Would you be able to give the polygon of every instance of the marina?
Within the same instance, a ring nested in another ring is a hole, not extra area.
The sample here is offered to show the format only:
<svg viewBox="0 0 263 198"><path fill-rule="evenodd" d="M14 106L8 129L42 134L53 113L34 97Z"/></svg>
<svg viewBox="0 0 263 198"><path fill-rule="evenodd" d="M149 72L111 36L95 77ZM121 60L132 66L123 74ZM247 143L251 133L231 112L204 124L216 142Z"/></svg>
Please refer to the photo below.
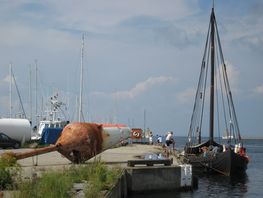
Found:
<svg viewBox="0 0 263 198"><path fill-rule="evenodd" d="M115 0L110 2L80 1L74 4L70 2L35 2L25 0L21 2L13 2L5 1L0 3L0 22L1 26L0 51L2 55L0 62L0 198L54 197L77 198L87 197L124 198L168 198L181 197L185 198L222 197L263 197L262 185L263 181L263 140L262 131L263 103L262 60L263 4L260 0L248 1L243 0L177 1L137 1L127 1Z"/></svg>
<svg viewBox="0 0 263 198"><path fill-rule="evenodd" d="M169 198L173 198L175 195L181 197L196 197L198 198L214 196L220 193L222 197L229 197L233 196L246 197L260 197L263 193L261 186L263 180L261 176L262 174L261 166L263 157L263 141L259 139L258 140L250 139L244 139L245 144L247 145L248 153L251 158L249 167L245 175L241 175L238 177L228 177L217 175L208 175L204 173L200 175L196 175L198 178L198 188L192 191L183 192L181 191L172 192L168 191L156 192L147 194L143 193L143 194L138 193L128 197L137 198L149 197L157 198L161 196L165 196ZM33 173L41 174L41 172L49 170L60 170L72 166L71 162L67 159L63 157L57 152L52 152L37 157L24 159L18 161L21 163L23 171L23 176L27 178L31 178ZM134 147L119 147L107 150L101 153L97 158L101 157L101 161L108 161L106 166L116 166L127 167L127 159L137 160L140 155L144 156L145 152L134 148L143 148L147 147L146 152L149 153L160 152L160 147L145 145L134 145ZM187 137L175 137L177 146L178 153L183 150ZM19 152L29 151L31 149L18 149ZM96 158L92 158L86 163L92 163ZM5 151L0 150L0 154ZM179 165L174 163L174 166ZM176 160L172 161L175 163Z"/></svg>

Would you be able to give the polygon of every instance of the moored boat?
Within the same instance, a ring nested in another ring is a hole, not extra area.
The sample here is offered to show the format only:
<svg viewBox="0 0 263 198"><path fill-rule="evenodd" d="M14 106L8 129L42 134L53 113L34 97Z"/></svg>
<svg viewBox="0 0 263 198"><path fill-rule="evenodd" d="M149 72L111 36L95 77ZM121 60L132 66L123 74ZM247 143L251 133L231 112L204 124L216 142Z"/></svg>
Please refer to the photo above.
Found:
<svg viewBox="0 0 263 198"><path fill-rule="evenodd" d="M39 124L35 131L32 135L31 139L34 140L40 140L40 143L45 144L54 144L60 135L60 134L65 126L70 122L64 118L63 120L61 115L61 118L59 115L62 110L61 111L61 107L65 104L58 99L58 94L54 95L55 96L50 97L49 103L50 107L46 112L46 116L43 117L39 122Z"/></svg>
<svg viewBox="0 0 263 198"><path fill-rule="evenodd" d="M243 144L238 123L227 73L227 68L225 63L217 26L214 9L213 7L212 9L208 31L199 79L191 121L190 128L188 134L188 141L186 144L184 152L184 160L197 168L200 168L225 175L230 176L240 172L244 172L247 168L248 161L248 157L246 154L246 149ZM203 131L208 131L209 135L209 139L206 141L202 141ZM220 131L225 131L227 137L226 141L222 141ZM208 90L210 93L209 102L205 101ZM215 141L214 135L217 129L218 135L218 141ZM210 74L210 84L207 83L208 74ZM206 104L210 108L205 108Z"/></svg>

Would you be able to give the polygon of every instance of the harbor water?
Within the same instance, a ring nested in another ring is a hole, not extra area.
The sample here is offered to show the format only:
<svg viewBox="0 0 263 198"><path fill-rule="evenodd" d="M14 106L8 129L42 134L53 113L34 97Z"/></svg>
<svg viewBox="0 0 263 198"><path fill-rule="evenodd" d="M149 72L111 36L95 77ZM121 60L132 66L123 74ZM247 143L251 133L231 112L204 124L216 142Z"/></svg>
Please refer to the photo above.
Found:
<svg viewBox="0 0 263 198"><path fill-rule="evenodd" d="M247 153L250 159L246 173L246 174L235 177L230 178L225 176L216 175L198 174L198 189L191 192L155 192L151 194L135 195L129 197L136 198L157 198L164 197L168 198L177 197L195 197L199 198L208 197L214 197L218 198L227 197L263 197L263 139L244 139L244 145L247 149ZM188 138L185 137L175 137L176 145L176 149L183 150L185 144Z"/></svg>

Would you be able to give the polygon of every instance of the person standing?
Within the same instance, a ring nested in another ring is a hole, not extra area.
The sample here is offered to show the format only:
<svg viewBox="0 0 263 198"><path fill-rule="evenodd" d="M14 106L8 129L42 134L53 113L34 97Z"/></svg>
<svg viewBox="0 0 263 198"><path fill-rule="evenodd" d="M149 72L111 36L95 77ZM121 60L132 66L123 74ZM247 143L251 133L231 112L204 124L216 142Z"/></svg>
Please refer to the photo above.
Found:
<svg viewBox="0 0 263 198"><path fill-rule="evenodd" d="M153 145L153 135L152 131L150 131L149 138L149 144L152 145Z"/></svg>
<svg viewBox="0 0 263 198"><path fill-rule="evenodd" d="M158 145L162 145L162 136L158 136L157 134L157 143Z"/></svg>
<svg viewBox="0 0 263 198"><path fill-rule="evenodd" d="M173 151L174 150L175 142L173 136L173 132L171 131L169 131L166 137L166 146L169 147L172 143L173 147Z"/></svg>

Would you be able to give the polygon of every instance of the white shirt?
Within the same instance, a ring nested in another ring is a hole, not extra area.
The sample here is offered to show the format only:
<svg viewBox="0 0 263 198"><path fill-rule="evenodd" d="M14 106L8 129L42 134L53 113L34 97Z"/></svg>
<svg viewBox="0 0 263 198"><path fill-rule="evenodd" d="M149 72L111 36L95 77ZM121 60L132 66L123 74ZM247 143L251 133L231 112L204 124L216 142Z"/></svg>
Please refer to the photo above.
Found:
<svg viewBox="0 0 263 198"><path fill-rule="evenodd" d="M174 136L170 133L169 132L166 138L166 140L172 140L174 138L171 136Z"/></svg>

